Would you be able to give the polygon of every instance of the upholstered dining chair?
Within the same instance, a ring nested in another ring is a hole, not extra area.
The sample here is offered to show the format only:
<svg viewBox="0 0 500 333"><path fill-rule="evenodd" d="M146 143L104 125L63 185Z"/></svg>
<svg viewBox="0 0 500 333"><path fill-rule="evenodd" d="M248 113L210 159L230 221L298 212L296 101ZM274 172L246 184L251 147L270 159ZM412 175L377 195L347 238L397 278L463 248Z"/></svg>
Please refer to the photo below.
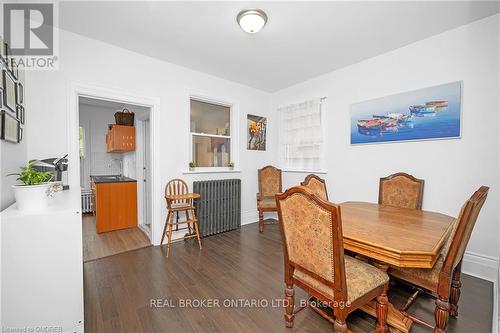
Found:
<svg viewBox="0 0 500 333"><path fill-rule="evenodd" d="M377 316L376 333L388 332L387 322L388 299L386 294L388 287L389 278L387 274L373 266L348 256L344 256L341 213L339 206L328 202L321 199L302 186L290 188L285 193L276 195L280 228L281 232L285 265L285 291L286 303L285 322L287 327L293 327L294 315L306 306L294 307L294 284L307 292L312 296L333 309L334 318L325 312L313 302L309 301L308 306L333 323L335 332L347 332L346 319L349 313L376 298L376 310Z"/></svg>
<svg viewBox="0 0 500 333"><path fill-rule="evenodd" d="M408 174L401 172L399 172L384 178L380 178L379 189L379 199L377 203L392 206L414 209L422 209L423 192L424 184L424 180L418 179Z"/></svg>
<svg viewBox="0 0 500 333"><path fill-rule="evenodd" d="M276 167L268 165L268 166L258 170L258 187L259 191L257 194L257 207L259 214L259 231L261 234L264 230L264 212L276 212L277 208L275 198L275 194L282 192L282 171ZM267 222L267 224L274 224L277 222Z"/></svg>
<svg viewBox="0 0 500 333"><path fill-rule="evenodd" d="M419 293L419 291L415 292L408 300L401 310L410 318L416 322L432 328L435 333L442 333L446 331L449 316L458 317L458 303L460 296L460 292L461 284L460 280L461 272L461 265L464 253L480 211L487 197L489 188L485 186L481 186L462 207L459 215L437 261L432 269L411 269L393 268L389 269L389 274L401 280L408 282L432 293L436 297L435 320L435 326L420 319L414 317L406 313L406 312Z"/></svg>
<svg viewBox="0 0 500 333"><path fill-rule="evenodd" d="M328 201L328 197L326 185L325 181L321 178L314 174L308 174L305 179L301 184L303 186L307 188L313 193L323 200Z"/></svg>

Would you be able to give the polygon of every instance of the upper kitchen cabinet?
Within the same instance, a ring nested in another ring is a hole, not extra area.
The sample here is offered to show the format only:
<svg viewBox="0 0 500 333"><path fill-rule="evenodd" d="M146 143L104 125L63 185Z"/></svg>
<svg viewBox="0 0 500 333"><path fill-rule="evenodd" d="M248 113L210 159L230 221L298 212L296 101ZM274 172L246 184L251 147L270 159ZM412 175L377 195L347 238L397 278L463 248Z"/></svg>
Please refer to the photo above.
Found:
<svg viewBox="0 0 500 333"><path fill-rule="evenodd" d="M136 138L135 127L131 126L113 125L109 125L109 131L106 136L106 140L107 152L122 152L135 151L136 147Z"/></svg>

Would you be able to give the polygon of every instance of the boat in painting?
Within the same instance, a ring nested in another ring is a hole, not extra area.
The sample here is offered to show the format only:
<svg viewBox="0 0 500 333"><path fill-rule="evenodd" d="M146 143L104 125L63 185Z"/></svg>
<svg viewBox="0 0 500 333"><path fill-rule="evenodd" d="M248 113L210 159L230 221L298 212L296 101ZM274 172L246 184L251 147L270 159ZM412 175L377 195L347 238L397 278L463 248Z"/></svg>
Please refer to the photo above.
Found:
<svg viewBox="0 0 500 333"><path fill-rule="evenodd" d="M426 103L427 106L434 106L436 108L443 108L448 107L448 101L431 101Z"/></svg>
<svg viewBox="0 0 500 333"><path fill-rule="evenodd" d="M393 132L403 128L409 129L414 128L414 124L412 120L425 117L435 117L436 112L447 111L448 101L442 100L435 101L430 101L420 105L412 105L408 107L409 113L396 113L394 112L383 115L372 115L372 119L363 119L357 121L358 133L369 136L381 136L385 132Z"/></svg>
<svg viewBox="0 0 500 333"><path fill-rule="evenodd" d="M395 120L399 122L405 121L409 119L412 116L400 113L390 113L386 115L375 115L371 116L375 119L388 120Z"/></svg>
<svg viewBox="0 0 500 333"><path fill-rule="evenodd" d="M409 107L409 110L411 114L428 114L435 113L436 109L436 107L432 105L413 105Z"/></svg>

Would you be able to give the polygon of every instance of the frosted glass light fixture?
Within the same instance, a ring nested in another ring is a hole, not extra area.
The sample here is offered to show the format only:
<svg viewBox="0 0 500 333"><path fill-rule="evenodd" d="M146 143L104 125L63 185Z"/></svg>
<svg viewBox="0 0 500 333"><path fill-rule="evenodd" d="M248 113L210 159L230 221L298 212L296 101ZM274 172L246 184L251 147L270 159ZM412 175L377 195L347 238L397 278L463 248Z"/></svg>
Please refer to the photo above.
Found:
<svg viewBox="0 0 500 333"><path fill-rule="evenodd" d="M267 16L265 12L259 9L245 9L240 12L237 17L237 21L240 26L245 32L253 34L259 32L263 28L267 21Z"/></svg>

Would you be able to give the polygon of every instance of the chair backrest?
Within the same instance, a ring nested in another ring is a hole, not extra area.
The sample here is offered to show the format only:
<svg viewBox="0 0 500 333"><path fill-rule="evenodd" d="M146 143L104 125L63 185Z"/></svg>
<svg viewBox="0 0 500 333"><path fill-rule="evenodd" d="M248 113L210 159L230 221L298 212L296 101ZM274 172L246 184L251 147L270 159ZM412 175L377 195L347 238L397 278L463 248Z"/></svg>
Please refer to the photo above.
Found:
<svg viewBox="0 0 500 333"><path fill-rule="evenodd" d="M379 189L379 204L381 204L403 208L422 209L423 190L424 186L424 180L418 179L406 173L400 172L401 173L396 173L384 178L380 178Z"/></svg>
<svg viewBox="0 0 500 333"><path fill-rule="evenodd" d="M269 165L263 168L258 170L258 178L259 192L261 197L271 196L274 197L278 193L282 193L282 171L279 169Z"/></svg>
<svg viewBox="0 0 500 333"><path fill-rule="evenodd" d="M165 197L169 195L176 195L187 194L188 192L188 186L186 182L181 179L172 179L166 184L165 189ZM184 200L179 200L177 201L172 202L174 203L185 203L188 201Z"/></svg>
<svg viewBox="0 0 500 333"><path fill-rule="evenodd" d="M325 181L321 178L314 174L309 174L301 184L303 186L307 188L314 194L323 200L328 201L328 197L326 185Z"/></svg>
<svg viewBox="0 0 500 333"><path fill-rule="evenodd" d="M440 273L439 287L443 292L449 289L449 279L454 270L463 259L464 253L471 235L481 209L487 197L489 187L485 186L481 186L462 207L453 229L445 245L448 249L445 248L446 257Z"/></svg>
<svg viewBox="0 0 500 333"><path fill-rule="evenodd" d="M302 186L289 188L285 193L276 195L280 228L282 236L283 249L285 261L285 272L292 272L296 269L333 288L334 292L334 300L345 301L347 296L341 216L340 207L321 199Z"/></svg>

